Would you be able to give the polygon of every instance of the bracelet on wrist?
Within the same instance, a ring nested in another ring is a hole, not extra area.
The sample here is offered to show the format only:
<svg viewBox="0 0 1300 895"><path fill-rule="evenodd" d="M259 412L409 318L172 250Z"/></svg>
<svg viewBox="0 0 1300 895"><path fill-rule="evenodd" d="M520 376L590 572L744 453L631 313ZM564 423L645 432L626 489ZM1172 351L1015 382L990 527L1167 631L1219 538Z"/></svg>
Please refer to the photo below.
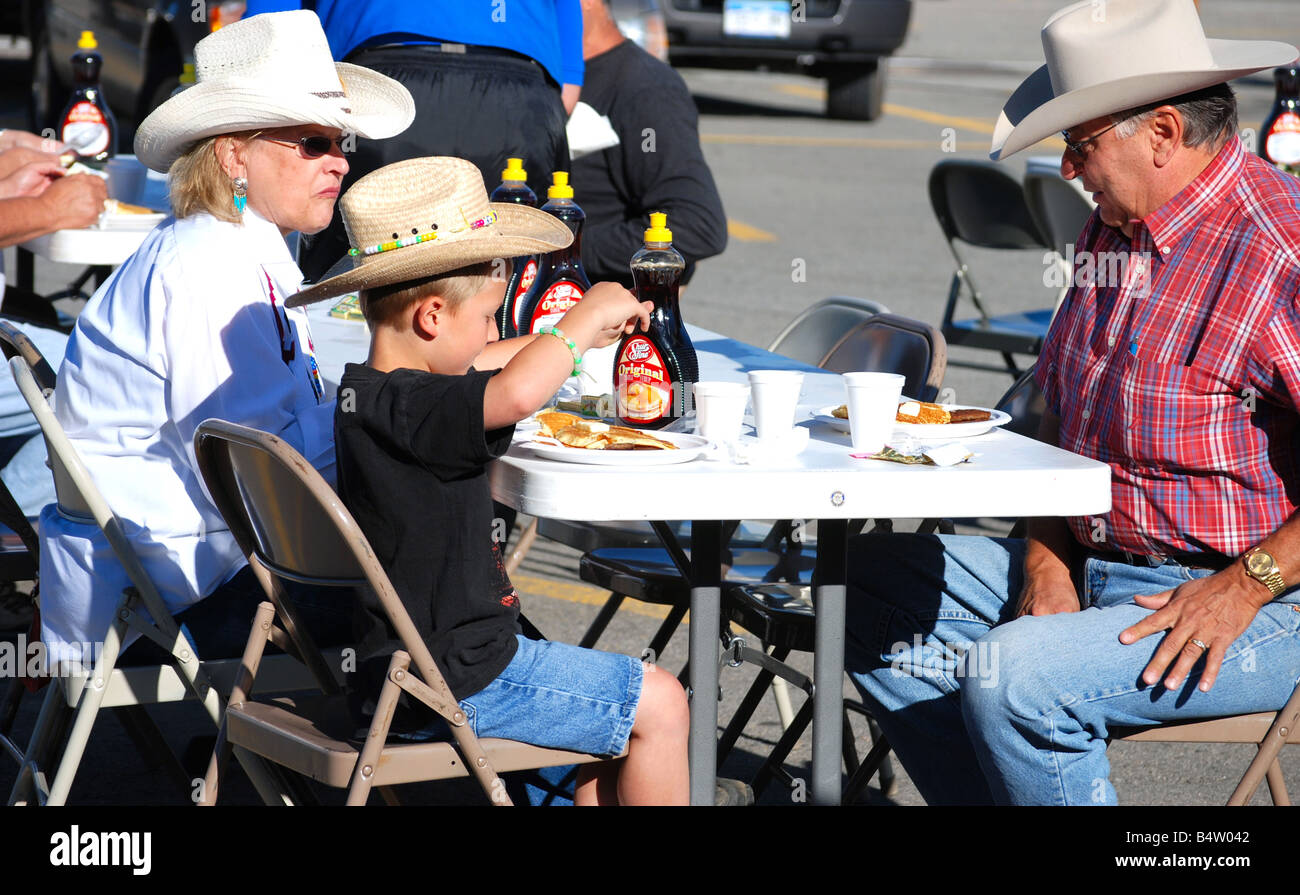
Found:
<svg viewBox="0 0 1300 895"><path fill-rule="evenodd" d="M573 359L573 367L570 375L574 377L578 376L581 372L582 356L578 350L574 341L566 337L564 333L557 327L547 325L539 328L539 334L552 335L559 339L569 350Z"/></svg>

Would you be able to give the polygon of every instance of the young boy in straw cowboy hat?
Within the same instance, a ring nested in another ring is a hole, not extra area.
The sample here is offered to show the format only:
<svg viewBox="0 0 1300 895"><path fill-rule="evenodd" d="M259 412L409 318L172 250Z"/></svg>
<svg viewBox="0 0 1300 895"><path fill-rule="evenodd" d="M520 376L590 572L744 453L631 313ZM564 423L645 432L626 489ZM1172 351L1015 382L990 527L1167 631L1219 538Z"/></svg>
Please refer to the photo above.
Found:
<svg viewBox="0 0 1300 895"><path fill-rule="evenodd" d="M577 804L649 803L684 804L687 798L687 703L675 678L629 657L525 638L519 631L519 601L491 535L494 521L485 465L509 448L514 424L540 408L579 365L581 354L648 323L649 308L615 283L597 284L552 333L496 343L495 314L505 295L502 259L563 249L573 238L565 223L534 209L489 201L479 171L471 162L453 158L422 158L391 164L359 180L339 202L351 247L351 267L290 298L291 307L357 290L372 337L366 365L348 365L341 381L335 422L339 493L358 521L477 735L508 738L543 746L608 755L629 751L623 762L582 766L575 795ZM362 643L362 677L380 681L396 641L377 606L366 606L375 626Z"/></svg>

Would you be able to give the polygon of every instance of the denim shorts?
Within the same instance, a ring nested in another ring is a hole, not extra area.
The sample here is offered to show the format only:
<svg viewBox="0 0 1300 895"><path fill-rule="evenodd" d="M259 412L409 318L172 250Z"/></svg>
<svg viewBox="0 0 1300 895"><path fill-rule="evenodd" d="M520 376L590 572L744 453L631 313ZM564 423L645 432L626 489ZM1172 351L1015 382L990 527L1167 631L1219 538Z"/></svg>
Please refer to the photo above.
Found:
<svg viewBox="0 0 1300 895"><path fill-rule="evenodd" d="M641 694L644 671L640 659L549 641L536 641L517 634L518 650L509 665L487 687L459 702L476 736L505 738L542 746L600 755L616 755L625 750Z"/></svg>

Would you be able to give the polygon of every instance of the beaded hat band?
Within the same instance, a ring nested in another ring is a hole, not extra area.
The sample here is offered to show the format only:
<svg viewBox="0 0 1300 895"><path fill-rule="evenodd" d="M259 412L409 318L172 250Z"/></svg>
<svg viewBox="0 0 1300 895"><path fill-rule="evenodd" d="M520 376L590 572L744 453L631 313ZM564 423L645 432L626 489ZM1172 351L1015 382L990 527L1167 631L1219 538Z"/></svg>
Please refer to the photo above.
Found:
<svg viewBox="0 0 1300 895"><path fill-rule="evenodd" d="M448 157L430 157L397 162L362 177L340 198L339 205L351 250L320 282L289 298L285 305L294 307L357 291L429 277L487 261L551 252L568 246L574 237L566 224L546 212L512 203L491 203L478 168L466 160Z"/></svg>

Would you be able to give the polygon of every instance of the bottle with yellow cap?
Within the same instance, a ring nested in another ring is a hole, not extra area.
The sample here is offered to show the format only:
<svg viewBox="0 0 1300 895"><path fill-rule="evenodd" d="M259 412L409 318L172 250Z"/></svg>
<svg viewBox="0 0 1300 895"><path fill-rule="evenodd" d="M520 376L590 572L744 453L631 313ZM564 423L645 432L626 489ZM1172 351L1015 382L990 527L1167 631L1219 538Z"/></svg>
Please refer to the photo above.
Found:
<svg viewBox="0 0 1300 895"><path fill-rule="evenodd" d="M673 247L665 213L650 214L651 227L644 232L644 246L634 254L630 264L637 299L654 303L648 330L625 335L619 344L614 363L613 380L617 417L626 425L642 428L660 428L685 415L690 406L691 384L699 380L697 355L685 327L679 308L679 285L685 266L685 258Z"/></svg>
<svg viewBox="0 0 1300 895"><path fill-rule="evenodd" d="M568 181L568 172L558 171L553 173L553 183L548 189L548 200L541 208L567 224L575 236L569 247L543 255L539 261L536 280L531 288L519 301L518 334L523 335L539 332L543 326L557 325L561 317L578 302L590 287L590 282L581 264L581 231L586 215L573 199L574 192Z"/></svg>
<svg viewBox="0 0 1300 895"><path fill-rule="evenodd" d="M103 96L99 81L102 61L93 32L84 30L78 43L78 51L70 58L75 88L59 119L58 137L76 151L82 161L103 162L115 155L117 131L116 121Z"/></svg>
<svg viewBox="0 0 1300 895"><path fill-rule="evenodd" d="M510 338L518 335L520 300L526 295L536 279L540 256L522 256L513 259L511 276L508 282L504 302L498 314L498 328L502 338ZM502 182L490 195L490 201L517 204L536 209L538 201L536 194L527 184L527 174L521 158L508 158L506 168L501 172Z"/></svg>

